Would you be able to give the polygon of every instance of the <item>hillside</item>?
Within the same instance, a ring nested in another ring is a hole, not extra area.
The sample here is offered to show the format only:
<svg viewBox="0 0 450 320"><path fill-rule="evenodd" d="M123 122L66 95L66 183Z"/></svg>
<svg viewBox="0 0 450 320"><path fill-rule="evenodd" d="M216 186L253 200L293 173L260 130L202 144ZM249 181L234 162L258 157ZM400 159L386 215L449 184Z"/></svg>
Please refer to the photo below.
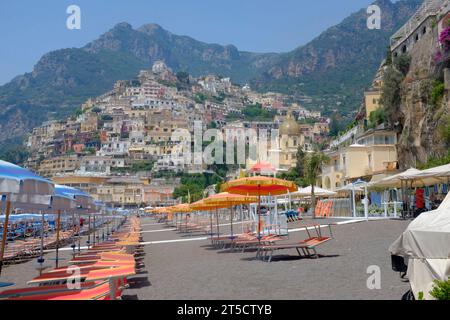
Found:
<svg viewBox="0 0 450 320"><path fill-rule="evenodd" d="M231 45L206 44L186 36L175 35L155 24L149 24L136 29L126 23L120 23L91 43L82 48L73 48L54 51L43 56L31 72L17 77L7 84L0 87L0 129L3 133L0 137L0 144L18 141L33 128L49 118L59 118L70 113L89 97L96 96L108 91L117 80L134 78L140 69L147 68L156 60L164 60L174 71L186 71L195 76L211 73L231 77L234 82L241 83L250 82L260 90L271 90L291 93L296 96L313 96L312 107L322 108L326 113L338 108L340 113L347 114L357 108L364 87L368 85L377 67L384 56L389 37L418 7L420 0L405 0L392 4L387 0L378 0L383 12L382 30L376 31L369 30L365 27L366 19L365 9L355 13L338 25L327 30L310 43L291 52L279 54L271 53L264 54L243 52Z"/></svg>
<svg viewBox="0 0 450 320"><path fill-rule="evenodd" d="M326 113L331 111L335 108L344 114L356 111L362 98L364 88L368 86L381 62L385 57L389 43L390 36L403 25L410 16L415 12L422 2L421 0L400 1L392 4L389 0L380 0L375 2L382 10L381 30L369 30L366 25L367 15L365 8L351 15L338 25L330 28L308 44L279 57L279 61L260 77L254 80L253 84L257 86L262 90L270 90L299 95L305 94L314 98L312 106L316 108L323 106L322 110Z"/></svg>

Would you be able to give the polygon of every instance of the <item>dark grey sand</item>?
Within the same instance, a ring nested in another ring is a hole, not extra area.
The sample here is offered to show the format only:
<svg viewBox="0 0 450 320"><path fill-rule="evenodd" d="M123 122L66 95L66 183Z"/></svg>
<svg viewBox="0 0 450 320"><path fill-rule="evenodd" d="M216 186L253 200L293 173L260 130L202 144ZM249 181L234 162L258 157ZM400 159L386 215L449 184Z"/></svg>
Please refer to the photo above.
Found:
<svg viewBox="0 0 450 320"><path fill-rule="evenodd" d="M132 287L124 291L123 299L224 299L228 300L257 299L388 299L399 300L408 289L408 284L400 280L399 275L391 270L388 246L404 231L409 221L375 221L333 226L333 230L335 239L318 248L320 259L300 259L294 250L282 251L276 254L272 263L267 263L256 260L254 252L239 253L213 249L208 240L199 240L145 245L144 272L130 279ZM18 286L26 286L26 282L37 275L34 260L29 262L4 268L0 281L14 282ZM184 240L205 237L202 233L187 234L174 231L143 233L143 241L148 242L180 239ZM369 290L366 284L368 277L367 268L373 264L381 268L381 290ZM142 218L143 231L151 231L171 229L164 224L152 225L156 220L149 218ZM306 238L306 233L302 231L291 233L288 242L294 242ZM54 253L46 254L47 263L54 264ZM324 224L343 220L315 220L316 223ZM292 229L300 227L303 223L298 222L288 225ZM70 251L63 251L60 255L64 258L70 258ZM228 233L230 228L221 226L221 231ZM235 225L235 231L240 231L240 225Z"/></svg>
<svg viewBox="0 0 450 320"><path fill-rule="evenodd" d="M353 224L333 226L335 239L319 248L320 259L300 259L294 250L279 252L272 263L265 263L255 259L255 252L242 253L213 249L208 240L173 243L153 244L145 246L146 255L144 260L148 274L138 275L139 279L148 276L148 283L143 282L140 288L125 290L124 299L250 299L390 299L399 300L408 289L408 284L401 281L398 274L391 270L388 246L404 231L409 221L381 221L361 222ZM172 231L152 233L143 233L143 241L154 241L195 238L205 236L201 234L188 235ZM366 283L368 278L367 267L377 265L381 270L381 290L368 290ZM305 231L292 233L288 242L303 240L306 236ZM144 226L143 230L164 230L164 225L157 226ZM151 224L155 221L146 217L141 224ZM343 220L316 220L321 224ZM303 223L290 224L290 228L299 228ZM234 229L240 230L240 225Z"/></svg>

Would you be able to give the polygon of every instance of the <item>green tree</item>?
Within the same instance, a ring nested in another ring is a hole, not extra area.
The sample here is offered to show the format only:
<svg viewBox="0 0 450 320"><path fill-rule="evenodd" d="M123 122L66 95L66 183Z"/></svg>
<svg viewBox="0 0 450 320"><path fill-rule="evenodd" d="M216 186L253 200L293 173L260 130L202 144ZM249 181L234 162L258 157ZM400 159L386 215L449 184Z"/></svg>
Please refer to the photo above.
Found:
<svg viewBox="0 0 450 320"><path fill-rule="evenodd" d="M295 170L297 174L298 177L304 177L305 173L305 153L302 146L299 146L297 150L296 157L296 165Z"/></svg>
<svg viewBox="0 0 450 320"><path fill-rule="evenodd" d="M321 174L322 166L330 160L326 155L321 152L314 152L307 155L304 159L305 180L308 184L312 186L311 191L311 205L313 213L313 218L315 218L315 208L316 204L315 187L316 182L319 175Z"/></svg>
<svg viewBox="0 0 450 320"><path fill-rule="evenodd" d="M409 71L411 63L411 57L407 54L402 54L394 60L394 64L395 68L403 74L403 76L407 76L406 75Z"/></svg>
<svg viewBox="0 0 450 320"><path fill-rule="evenodd" d="M385 122L386 120L386 114L385 109L386 108L382 107L370 113L369 118L369 128L374 128L379 125Z"/></svg>
<svg viewBox="0 0 450 320"><path fill-rule="evenodd" d="M386 69L383 79L383 83L381 99L381 103L384 107L385 110L386 120L392 125L400 121L401 117L400 107L401 105L401 85L404 78L403 74L394 67L391 66Z"/></svg>

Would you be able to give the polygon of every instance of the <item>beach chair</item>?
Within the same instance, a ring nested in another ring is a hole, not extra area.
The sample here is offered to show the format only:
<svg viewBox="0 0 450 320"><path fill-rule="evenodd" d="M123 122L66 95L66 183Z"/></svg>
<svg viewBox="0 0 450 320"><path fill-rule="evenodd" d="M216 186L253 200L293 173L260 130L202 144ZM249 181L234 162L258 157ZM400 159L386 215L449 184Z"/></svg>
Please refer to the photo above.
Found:
<svg viewBox="0 0 450 320"><path fill-rule="evenodd" d="M319 257L316 248L333 239L333 234L331 229L331 225L328 225L329 231L329 236L322 236L322 226L318 225L314 225L311 227L306 227L305 229L308 235L308 238L302 241L296 243L274 244L268 244L260 245L257 252L256 257L262 260L262 261L271 262L275 251L294 249L297 251L298 255L302 257L317 258ZM312 237L309 231L309 228L314 228L316 235Z"/></svg>
<svg viewBox="0 0 450 320"><path fill-rule="evenodd" d="M267 236L262 236L260 240L259 238L255 236L250 239L240 240L235 242L233 247L232 248L233 251L239 248L240 248L242 253L244 253L247 249L251 249L253 248L257 249L260 246L273 244L284 239L282 237L278 235L265 235Z"/></svg>
<svg viewBox="0 0 450 320"><path fill-rule="evenodd" d="M111 293L110 283L107 281L82 283L79 289L68 289L66 285L50 286L45 286L21 289L8 290L0 293L0 300L107 300L120 298L122 292L120 289ZM114 297L110 297L112 293Z"/></svg>

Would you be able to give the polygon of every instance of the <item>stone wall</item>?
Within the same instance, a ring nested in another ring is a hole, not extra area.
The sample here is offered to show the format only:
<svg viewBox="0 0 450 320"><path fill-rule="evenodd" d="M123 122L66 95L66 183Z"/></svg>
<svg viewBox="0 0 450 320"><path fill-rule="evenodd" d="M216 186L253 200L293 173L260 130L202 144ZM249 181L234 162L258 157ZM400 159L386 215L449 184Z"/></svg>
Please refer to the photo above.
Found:
<svg viewBox="0 0 450 320"><path fill-rule="evenodd" d="M438 32L437 28L433 28L416 43L409 53L411 57L411 65L410 70L405 79L402 86L402 104L400 109L402 114L401 119L403 129L399 136L399 143L398 147L399 159L399 164L401 168L406 169L412 167L417 167L419 163L427 162L430 156L438 157L447 154L448 149L445 143L440 136L438 128L444 119L450 115L448 94L450 86L450 74L448 70L444 71L447 93L445 99L438 105L434 107L431 103L431 92L435 79L439 77L440 72L437 67L434 60L434 56L438 43Z"/></svg>

